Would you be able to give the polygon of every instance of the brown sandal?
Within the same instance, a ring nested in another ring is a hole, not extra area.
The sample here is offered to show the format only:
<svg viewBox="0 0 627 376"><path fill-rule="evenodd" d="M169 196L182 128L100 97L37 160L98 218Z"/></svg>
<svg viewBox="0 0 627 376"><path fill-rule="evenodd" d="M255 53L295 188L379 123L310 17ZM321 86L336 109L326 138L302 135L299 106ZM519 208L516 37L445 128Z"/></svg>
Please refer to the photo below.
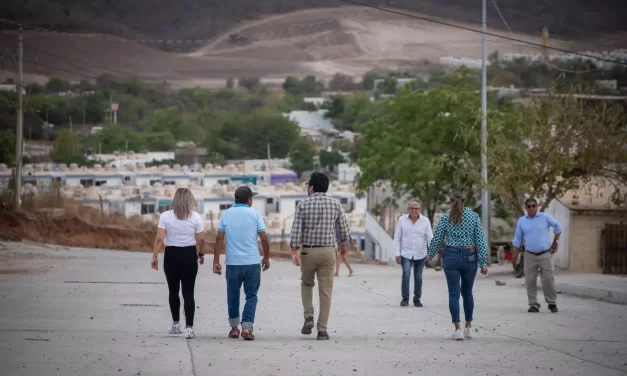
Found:
<svg viewBox="0 0 627 376"><path fill-rule="evenodd" d="M229 334L229 338L233 338L235 339L239 338L240 332L238 328L232 328Z"/></svg>
<svg viewBox="0 0 627 376"><path fill-rule="evenodd" d="M244 329L241 334L241 337L246 340L254 340L255 337L254 336L252 332L247 329Z"/></svg>

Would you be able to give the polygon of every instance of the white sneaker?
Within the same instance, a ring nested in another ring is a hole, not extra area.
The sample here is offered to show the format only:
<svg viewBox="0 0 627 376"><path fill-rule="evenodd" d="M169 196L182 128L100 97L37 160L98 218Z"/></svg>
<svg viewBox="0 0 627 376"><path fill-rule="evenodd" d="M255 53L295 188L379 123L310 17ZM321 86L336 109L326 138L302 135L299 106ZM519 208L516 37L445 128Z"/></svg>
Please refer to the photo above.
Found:
<svg viewBox="0 0 627 376"><path fill-rule="evenodd" d="M182 332L180 325L180 323L173 323L169 331L169 334L181 334Z"/></svg>
<svg viewBox="0 0 627 376"><path fill-rule="evenodd" d="M464 327L464 337L467 339L472 339L472 328L470 328L466 327L465 329Z"/></svg>
<svg viewBox="0 0 627 376"><path fill-rule="evenodd" d="M456 329L452 336L451 337L452 340L460 341L464 339L464 336L462 331L461 328L460 329Z"/></svg>
<svg viewBox="0 0 627 376"><path fill-rule="evenodd" d="M196 338L193 328L186 328L185 330L186 334L186 338L188 339L192 339Z"/></svg>

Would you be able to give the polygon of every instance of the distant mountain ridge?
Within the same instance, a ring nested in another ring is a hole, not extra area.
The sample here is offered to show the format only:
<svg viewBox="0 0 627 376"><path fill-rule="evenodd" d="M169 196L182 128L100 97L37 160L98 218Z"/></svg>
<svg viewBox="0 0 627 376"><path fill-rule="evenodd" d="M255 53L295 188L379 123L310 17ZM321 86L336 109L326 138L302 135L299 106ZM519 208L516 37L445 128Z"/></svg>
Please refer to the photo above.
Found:
<svg viewBox="0 0 627 376"><path fill-rule="evenodd" d="M333 7L347 4L338 0L178 0L5 0L0 3L0 17L27 24L62 31L107 33L127 38L184 39L208 39L228 30L242 21L250 20L262 15L276 14L311 8ZM597 34L627 31L627 6L624 0L496 0L498 7L511 28L517 32L538 34L544 26L548 26L551 34L570 38L593 37ZM387 5L396 9L421 13L429 16L446 18L457 21L479 23L481 18L481 0L356 0L363 3L375 6ZM488 22L491 27L505 28L492 0L488 0ZM10 25L0 24L2 28L10 28Z"/></svg>

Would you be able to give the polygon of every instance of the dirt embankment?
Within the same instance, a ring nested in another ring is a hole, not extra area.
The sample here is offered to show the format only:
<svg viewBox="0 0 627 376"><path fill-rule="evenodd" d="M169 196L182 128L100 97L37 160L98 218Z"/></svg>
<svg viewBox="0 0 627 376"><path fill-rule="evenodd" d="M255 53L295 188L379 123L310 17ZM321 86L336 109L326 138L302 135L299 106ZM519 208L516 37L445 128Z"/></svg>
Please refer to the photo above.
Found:
<svg viewBox="0 0 627 376"><path fill-rule="evenodd" d="M136 251L150 251L154 240L155 232L140 230L128 230L119 228L94 226L76 217L64 216L53 218L45 214L23 213L5 211L0 213L0 239L11 241L17 241L28 240L43 243L77 247L82 247Z"/></svg>
<svg viewBox="0 0 627 376"><path fill-rule="evenodd" d="M80 218L69 214L57 216L53 216L48 212L17 212L3 209L0 213L0 240L19 242L24 240L28 240L40 243L77 247L132 251L139 252L152 252L156 231L141 229L126 229L119 226L108 225L104 226L93 225ZM289 258L291 253L288 244L271 243L271 258ZM205 236L206 242L205 253L213 253L215 234L208 232ZM349 257L354 260L364 259L361 252L349 252Z"/></svg>

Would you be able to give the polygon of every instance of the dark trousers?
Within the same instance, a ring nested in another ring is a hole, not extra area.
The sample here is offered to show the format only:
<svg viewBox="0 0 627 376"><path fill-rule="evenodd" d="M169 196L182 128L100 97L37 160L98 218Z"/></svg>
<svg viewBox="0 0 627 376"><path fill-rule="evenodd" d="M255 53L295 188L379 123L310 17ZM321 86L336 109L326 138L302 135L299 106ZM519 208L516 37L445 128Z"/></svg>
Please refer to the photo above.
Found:
<svg viewBox="0 0 627 376"><path fill-rule="evenodd" d="M460 308L459 301L461 293L463 300L463 304L465 317L465 321L473 321L474 300L472 291L478 267L477 255L466 248L450 247L446 247L442 257L443 267L447 280L449 295L449 308L453 323L460 323Z"/></svg>
<svg viewBox="0 0 627 376"><path fill-rule="evenodd" d="M179 290L182 285L182 293L184 301L184 307L186 322L186 326L193 326L195 308L194 291L198 268L198 264L196 246L180 247L168 246L165 248L164 261L164 270L168 284L169 294L169 303L173 321L179 321L180 315L180 307Z"/></svg>
<svg viewBox="0 0 627 376"><path fill-rule="evenodd" d="M411 272L413 265L414 275L414 296L413 301L417 302L421 300L422 286L422 279L424 268L426 258L418 260L414 260L403 257L401 257L402 275L402 299L408 301L410 293L409 290Z"/></svg>
<svg viewBox="0 0 627 376"><path fill-rule="evenodd" d="M241 285L244 285L245 303L241 319L242 330L248 329L252 332L258 299L257 294L260 287L261 264L253 264L251 265L226 265L227 296L227 300L229 319L229 325L236 328L240 323L240 311L239 313Z"/></svg>

